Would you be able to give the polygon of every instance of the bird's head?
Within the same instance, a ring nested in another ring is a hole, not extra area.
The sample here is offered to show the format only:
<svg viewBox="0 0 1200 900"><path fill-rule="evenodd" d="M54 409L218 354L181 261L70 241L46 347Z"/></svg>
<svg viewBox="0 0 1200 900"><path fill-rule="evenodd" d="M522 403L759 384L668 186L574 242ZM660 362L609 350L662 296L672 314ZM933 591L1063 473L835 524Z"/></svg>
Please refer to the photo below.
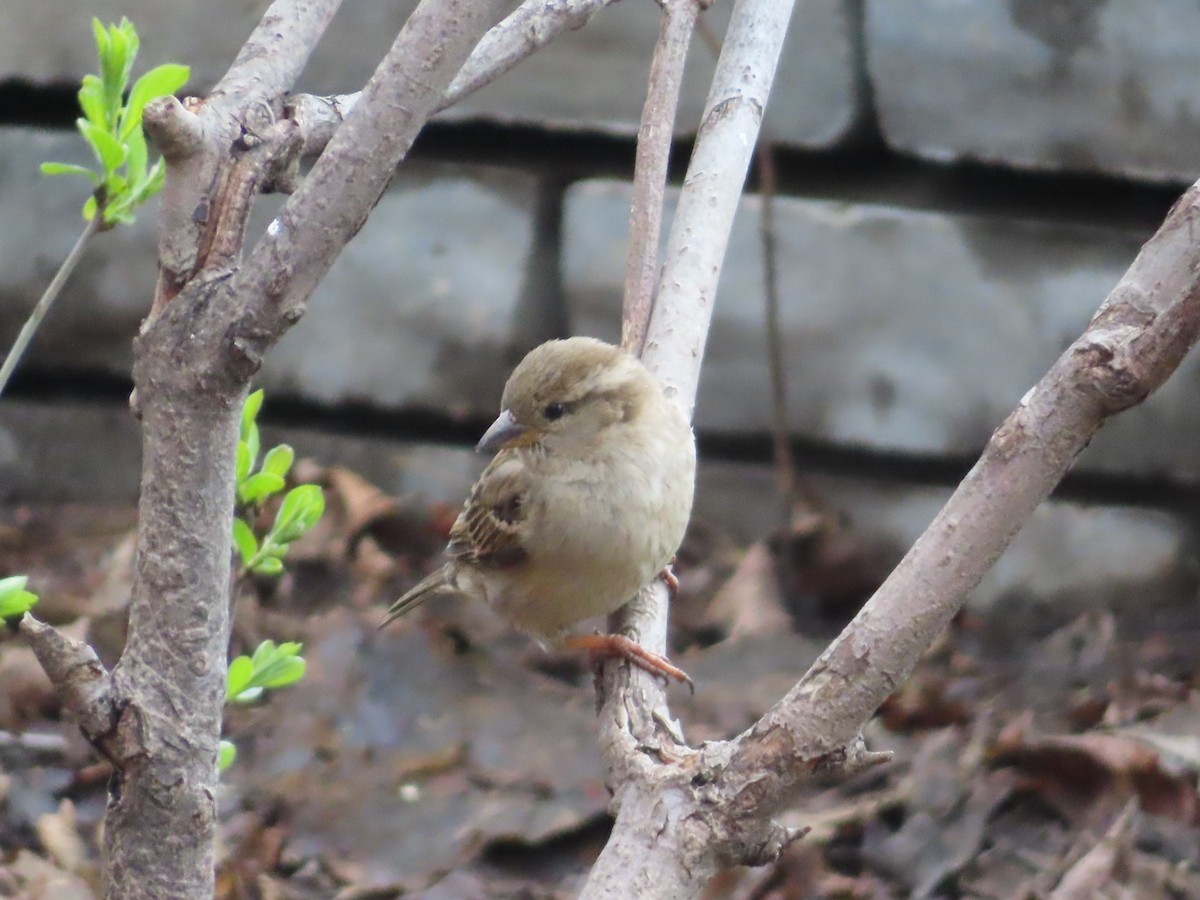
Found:
<svg viewBox="0 0 1200 900"><path fill-rule="evenodd" d="M603 442L613 427L636 420L659 385L642 364L622 349L592 338L574 337L546 342L529 352L509 377L502 396L502 412L477 445L479 451L495 452L501 449L537 445L551 455L572 454L581 458Z"/></svg>

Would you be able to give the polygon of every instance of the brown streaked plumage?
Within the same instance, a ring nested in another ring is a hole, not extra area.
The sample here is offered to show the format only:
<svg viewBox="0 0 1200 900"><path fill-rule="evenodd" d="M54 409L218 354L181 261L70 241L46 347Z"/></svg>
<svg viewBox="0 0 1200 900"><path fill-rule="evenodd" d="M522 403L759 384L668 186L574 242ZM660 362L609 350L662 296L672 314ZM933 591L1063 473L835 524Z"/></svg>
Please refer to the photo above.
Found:
<svg viewBox="0 0 1200 900"><path fill-rule="evenodd" d="M550 640L581 620L613 612L669 564L683 536L691 509L695 468L694 438L683 412L664 396L660 385L639 361L616 347L587 337L547 342L531 351L511 374L503 393L501 414L480 440L479 449L497 453L473 488L450 533L446 563L393 604L383 625L439 593L458 593L483 599L520 629ZM655 658L634 660L645 668L680 676L680 671Z"/></svg>

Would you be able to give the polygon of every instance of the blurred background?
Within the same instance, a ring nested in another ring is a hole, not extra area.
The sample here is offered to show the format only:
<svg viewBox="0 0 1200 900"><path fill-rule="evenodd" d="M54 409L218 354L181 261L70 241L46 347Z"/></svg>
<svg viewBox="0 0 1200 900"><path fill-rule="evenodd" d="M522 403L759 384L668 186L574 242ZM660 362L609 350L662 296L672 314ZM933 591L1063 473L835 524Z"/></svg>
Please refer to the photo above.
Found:
<svg viewBox="0 0 1200 900"><path fill-rule="evenodd" d="M922 531L1004 417L1082 329L1180 193L1200 172L1200 7L1188 1L806 0L798 3L762 130L774 166L752 171L722 275L694 420L702 456L694 522L678 566L683 589L673 614L675 651L701 687L679 710L690 738L729 737L783 693ZM568 333L617 339L634 143L660 11L650 0L623 0L434 120L370 218L261 371L266 441L291 443L333 499L331 520L281 583L255 585L255 601L239 608L235 641L303 637L312 651L309 680L246 720L244 761L230 776L224 889L228 896L358 896L348 890L421 891L431 896L557 896L574 888L608 827L585 672L578 662L541 656L477 611L449 604L377 636L370 617L431 565L460 501L484 462L469 450L495 413L506 374L532 345ZM1200 362L1193 356L1154 398L1109 423L971 598L953 633L885 713L875 745L899 749L898 762L857 807L837 791L811 800L797 823L834 808L779 868L729 876L713 896L937 895L994 896L1054 869L1012 863L1033 846L1062 861L1087 833L1101 833L1130 796L1161 815L1129 826L1142 853L1167 867L1195 866L1195 809L1166 816L1129 784L1105 802L1036 811L1013 801L1036 758L1058 773L1060 757L1035 742L1195 708ZM155 277L154 208L94 242L0 403L0 569L34 575L47 618L76 626L116 658L139 472L139 427L128 411L132 338L149 304ZM73 127L77 80L94 66L89 18L132 18L143 40L137 71L171 60L193 67L187 94L205 95L266 7L258 0L166 4L145 0L7 0L0 12L0 343L7 348L79 231L80 184L38 176L40 160L88 161ZM54 859L37 824L70 800L82 835L102 809L102 775L79 789L80 749L11 640L0 655L0 731L49 728L66 742L61 758L10 757L0 811L0 841ZM323 95L358 90L415 3L348 2L330 28L297 89ZM671 178L681 181L730 4L714 3L692 43ZM761 225L763 182L773 183L785 416L773 413ZM926 777L961 785L959 804L912 791L912 775L959 763L966 747L981 748L976 769ZM931 820L964 845L932 847L913 823ZM794 472L782 474L771 434L785 425ZM248 237L263 231L280 199L261 198ZM1125 783L1109 757L1084 769ZM1172 770L1194 787L1198 753Z"/></svg>

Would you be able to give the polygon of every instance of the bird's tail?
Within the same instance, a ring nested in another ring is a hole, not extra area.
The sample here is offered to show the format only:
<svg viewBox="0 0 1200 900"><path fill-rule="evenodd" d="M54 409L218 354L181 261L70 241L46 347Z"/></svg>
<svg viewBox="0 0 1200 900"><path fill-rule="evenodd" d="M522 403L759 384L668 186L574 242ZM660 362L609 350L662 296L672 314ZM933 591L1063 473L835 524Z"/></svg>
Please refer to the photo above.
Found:
<svg viewBox="0 0 1200 900"><path fill-rule="evenodd" d="M396 619L423 603L434 595L445 593L453 593L455 589L450 579L447 567L443 566L422 580L389 607L385 619L377 626L381 629Z"/></svg>

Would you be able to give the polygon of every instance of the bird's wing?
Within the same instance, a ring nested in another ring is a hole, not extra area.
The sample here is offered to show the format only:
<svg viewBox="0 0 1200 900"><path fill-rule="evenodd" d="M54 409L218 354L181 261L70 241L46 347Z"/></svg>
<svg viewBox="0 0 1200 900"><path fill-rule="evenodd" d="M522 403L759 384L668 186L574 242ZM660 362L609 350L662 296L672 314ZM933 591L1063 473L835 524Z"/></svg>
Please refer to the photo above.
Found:
<svg viewBox="0 0 1200 900"><path fill-rule="evenodd" d="M511 450L500 452L487 467L474 486L460 514L451 529L447 553L451 558L471 562L483 567L503 568L522 562L528 555L522 536L527 533L529 474L517 453Z"/></svg>

